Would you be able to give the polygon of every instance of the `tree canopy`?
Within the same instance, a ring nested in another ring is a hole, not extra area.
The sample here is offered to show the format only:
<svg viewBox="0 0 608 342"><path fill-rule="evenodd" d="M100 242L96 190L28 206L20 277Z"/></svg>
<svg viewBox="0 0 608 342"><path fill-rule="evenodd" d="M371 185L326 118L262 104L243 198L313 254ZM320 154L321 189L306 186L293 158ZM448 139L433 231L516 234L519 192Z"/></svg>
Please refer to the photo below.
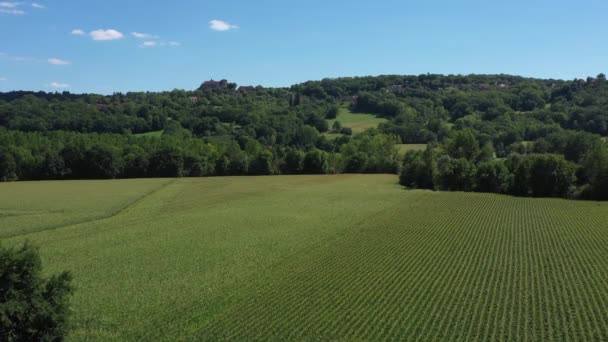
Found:
<svg viewBox="0 0 608 342"><path fill-rule="evenodd" d="M71 277L69 273L65 272L46 278L42 276L41 261L37 249L27 242L20 248L8 248L0 246L0 341L62 341L68 330L69 298L73 290L71 284Z"/></svg>
<svg viewBox="0 0 608 342"><path fill-rule="evenodd" d="M608 135L608 85L604 75L571 81L527 78L507 75L425 75L414 76L393 75L329 79L310 81L287 88L249 88L240 91L234 86L153 93L135 92L108 95L31 92L0 93L0 180L113 178L356 172L397 172L399 168L413 172L413 176L401 174L405 185L428 188L485 191L540 196L563 196L605 199L606 162L592 162L606 153L605 139ZM375 129L356 135L340 118L340 108L346 105L353 111L375 115L387 120ZM538 182L548 170L566 173L553 181L570 183L567 188L547 190L553 186L545 184L542 189L533 189L518 183L533 179ZM428 144L432 150L423 155L408 154L404 162L396 160L395 143ZM327 120L335 120L331 128Z"/></svg>

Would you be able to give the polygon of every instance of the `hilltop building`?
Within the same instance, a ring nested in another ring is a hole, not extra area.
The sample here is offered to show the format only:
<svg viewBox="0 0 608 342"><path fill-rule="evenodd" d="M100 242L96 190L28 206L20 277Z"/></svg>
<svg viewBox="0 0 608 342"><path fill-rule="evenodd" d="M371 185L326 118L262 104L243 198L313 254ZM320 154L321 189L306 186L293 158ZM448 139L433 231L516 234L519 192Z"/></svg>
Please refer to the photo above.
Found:
<svg viewBox="0 0 608 342"><path fill-rule="evenodd" d="M220 81L216 81L212 80L206 81L201 85L199 89L223 89L228 88L228 82L225 78Z"/></svg>
<svg viewBox="0 0 608 342"><path fill-rule="evenodd" d="M243 92L254 91L256 90L256 87L252 86L240 86L238 89L239 92Z"/></svg>

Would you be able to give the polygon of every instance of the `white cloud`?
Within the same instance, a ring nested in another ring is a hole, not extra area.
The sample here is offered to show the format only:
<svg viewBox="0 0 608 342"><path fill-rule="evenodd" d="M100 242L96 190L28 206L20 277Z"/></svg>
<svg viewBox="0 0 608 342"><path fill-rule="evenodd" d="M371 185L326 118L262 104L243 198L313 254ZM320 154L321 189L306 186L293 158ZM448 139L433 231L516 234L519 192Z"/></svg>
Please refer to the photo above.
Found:
<svg viewBox="0 0 608 342"><path fill-rule="evenodd" d="M112 29L104 30L105 29L100 29L90 32L89 35L91 36L93 40L100 41L106 41L122 39L124 36L122 33L116 30Z"/></svg>
<svg viewBox="0 0 608 342"><path fill-rule="evenodd" d="M17 15L21 15L26 14L26 12L16 8L24 3L20 2L9 2L3 1L1 2L0 3L0 13Z"/></svg>
<svg viewBox="0 0 608 342"><path fill-rule="evenodd" d="M55 88L69 88L70 86L70 85L66 83L54 82L50 82L52 83L48 84L48 87Z"/></svg>
<svg viewBox="0 0 608 342"><path fill-rule="evenodd" d="M141 47L154 47L159 45L159 43L155 41L146 41L139 45Z"/></svg>
<svg viewBox="0 0 608 342"><path fill-rule="evenodd" d="M38 59L27 57L16 56L2 52L1 54L0 52L0 58L11 61L18 62L40 62Z"/></svg>
<svg viewBox="0 0 608 342"><path fill-rule="evenodd" d="M31 6L38 9L46 9L46 6L45 6L41 4L37 3L33 2L35 3L31 3Z"/></svg>
<svg viewBox="0 0 608 342"><path fill-rule="evenodd" d="M58 66L71 64L70 62L62 59L56 58L51 58L43 59L31 57L16 56L2 52L0 52L0 59L6 60L14 62L40 63L47 63L53 65L58 65Z"/></svg>
<svg viewBox="0 0 608 342"><path fill-rule="evenodd" d="M49 64L56 65L67 65L71 63L69 62L61 59L55 58L50 58L47 60Z"/></svg>
<svg viewBox="0 0 608 342"><path fill-rule="evenodd" d="M0 81L6 81L9 80L5 77L0 77Z"/></svg>
<svg viewBox="0 0 608 342"><path fill-rule="evenodd" d="M86 35L86 32L81 29L75 29L71 31L71 34L74 35Z"/></svg>
<svg viewBox="0 0 608 342"><path fill-rule="evenodd" d="M15 9L10 9L0 8L0 13L10 14L17 15L21 15L26 14L26 12L21 10Z"/></svg>
<svg viewBox="0 0 608 342"><path fill-rule="evenodd" d="M151 47L165 47L167 46L176 47L181 45L181 43L174 41L167 42L165 41L146 41L141 44L138 46L142 48Z"/></svg>
<svg viewBox="0 0 608 342"><path fill-rule="evenodd" d="M21 3L15 2L0 2L0 7L9 8L14 8L18 7Z"/></svg>
<svg viewBox="0 0 608 342"><path fill-rule="evenodd" d="M160 36L145 33L135 32L131 32L131 35L135 37L135 38L144 39L158 39L159 37Z"/></svg>
<svg viewBox="0 0 608 342"><path fill-rule="evenodd" d="M220 20L212 20L208 23L210 24L210 29L214 30L215 31L227 31L240 28L238 26L230 24L230 23Z"/></svg>

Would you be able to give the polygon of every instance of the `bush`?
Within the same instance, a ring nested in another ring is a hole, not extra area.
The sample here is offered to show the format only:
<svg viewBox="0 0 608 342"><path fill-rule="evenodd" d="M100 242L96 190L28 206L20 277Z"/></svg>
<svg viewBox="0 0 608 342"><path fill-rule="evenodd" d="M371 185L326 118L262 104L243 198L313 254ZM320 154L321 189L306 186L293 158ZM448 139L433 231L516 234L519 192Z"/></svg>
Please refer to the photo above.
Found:
<svg viewBox="0 0 608 342"><path fill-rule="evenodd" d="M6 248L0 247L0 341L61 341L68 332L68 300L73 290L71 284L71 277L69 273L64 272L46 279L41 276L41 262L38 250L26 242L21 248Z"/></svg>
<svg viewBox="0 0 608 342"><path fill-rule="evenodd" d="M331 106L326 114L325 118L328 119L336 119L338 115L339 111L339 107L337 106Z"/></svg>
<svg viewBox="0 0 608 342"><path fill-rule="evenodd" d="M353 134L353 132L351 128L347 127L342 127L340 131L341 134L349 136Z"/></svg>
<svg viewBox="0 0 608 342"><path fill-rule="evenodd" d="M336 133L337 133L341 132L342 128L343 128L340 122L341 121L335 121L332 126L332 131Z"/></svg>

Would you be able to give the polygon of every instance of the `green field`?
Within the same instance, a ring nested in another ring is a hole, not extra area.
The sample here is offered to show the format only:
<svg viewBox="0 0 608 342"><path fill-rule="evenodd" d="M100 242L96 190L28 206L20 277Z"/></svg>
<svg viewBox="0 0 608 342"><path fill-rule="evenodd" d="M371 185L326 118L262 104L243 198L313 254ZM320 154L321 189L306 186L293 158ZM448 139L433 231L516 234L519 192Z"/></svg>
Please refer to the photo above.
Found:
<svg viewBox="0 0 608 342"><path fill-rule="evenodd" d="M546 199L515 198L489 194L407 191L398 186L394 175L334 175L214 178L160 180L0 183L0 231L7 246L29 239L40 246L46 272L72 270L77 290L72 302L74 329L68 340L414 340L608 340L608 203ZM64 215L47 225L39 215ZM34 224L37 232L26 234Z"/></svg>
<svg viewBox="0 0 608 342"><path fill-rule="evenodd" d="M337 119L328 120L329 128L331 129L335 121L340 121L343 127L351 128L354 134L362 132L370 128L376 128L379 124L387 121L386 119L377 117L373 114L359 113L355 113L343 106L340 107Z"/></svg>
<svg viewBox="0 0 608 342"><path fill-rule="evenodd" d="M149 194L172 180L159 180L143 179L141 180L90 181L36 182L6 183L0 184L0 238L6 238L33 232L63 227L67 225L76 224L108 217L117 214L124 208L134 203L144 195Z"/></svg>
<svg viewBox="0 0 608 342"><path fill-rule="evenodd" d="M160 130L158 131L154 131L145 133L135 134L134 135L134 136L143 137L159 137L163 135L164 130Z"/></svg>
<svg viewBox="0 0 608 342"><path fill-rule="evenodd" d="M411 151L424 151L428 145L424 144L397 144L396 147L400 155L404 155L406 152Z"/></svg>

